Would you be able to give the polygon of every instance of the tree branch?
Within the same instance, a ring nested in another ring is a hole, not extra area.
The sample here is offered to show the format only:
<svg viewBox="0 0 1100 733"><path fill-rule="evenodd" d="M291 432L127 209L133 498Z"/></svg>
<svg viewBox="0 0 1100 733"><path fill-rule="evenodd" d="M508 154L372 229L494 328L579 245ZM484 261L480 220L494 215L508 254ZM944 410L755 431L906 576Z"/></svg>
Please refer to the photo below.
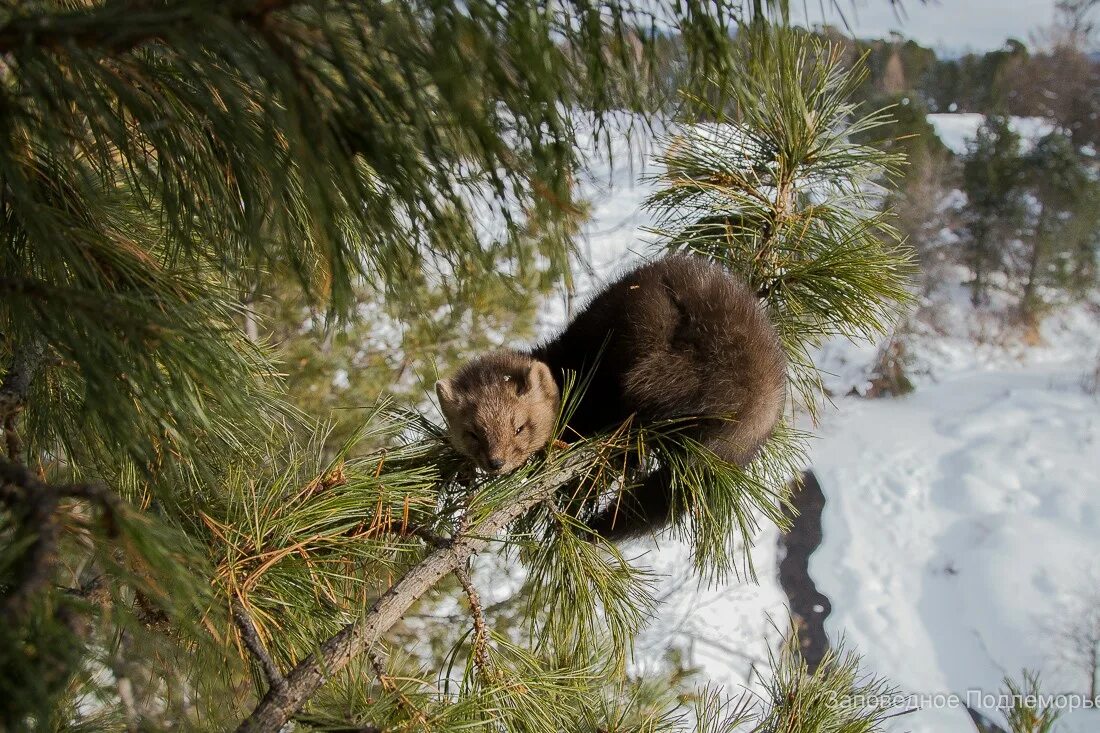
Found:
<svg viewBox="0 0 1100 733"><path fill-rule="evenodd" d="M117 4L97 8L66 13L44 13L14 17L0 28L0 54L9 54L24 48L62 49L69 46L101 49L107 52L120 53L129 51L148 42L162 39L166 31L178 34L201 31L209 14L219 11L234 21L260 25L269 14L303 1L301 0L235 0L234 2L210 3L179 2L172 5L156 7L143 2L133 2L128 8L120 9ZM127 22L119 23L124 16Z"/></svg>
<svg viewBox="0 0 1100 733"><path fill-rule="evenodd" d="M461 568L473 556L487 547L497 534L525 514L570 478L591 457L585 452L577 452L557 468L530 482L521 494L505 506L491 513L481 522L455 537L447 546L437 548L410 570L382 596L376 600L362 618L347 625L338 633L320 645L319 651L303 659L286 678L287 686L282 690L270 689L250 715L238 728L238 733L277 733L332 675L344 668L352 658L370 650L378 641L408 610L412 605L443 578Z"/></svg>
<svg viewBox="0 0 1100 733"><path fill-rule="evenodd" d="M488 631L479 594L466 568L463 566L455 569L454 573L461 585L466 595L471 608L475 635L473 643L473 658L476 666L483 675L488 675L490 666L486 648L488 641Z"/></svg>
<svg viewBox="0 0 1100 733"><path fill-rule="evenodd" d="M0 502L8 506L20 519L19 531L29 534L32 538L17 571L17 577L0 601L0 618L10 623L18 623L29 610L32 599L51 579L59 532L56 511L62 498L78 498L96 502L104 508L109 521L113 521L113 516L121 507L121 500L104 487L92 484L50 485L40 480L26 467L0 459Z"/></svg>
<svg viewBox="0 0 1100 733"><path fill-rule="evenodd" d="M402 533L414 536L420 539L430 546L436 548L445 547L449 545L451 541L447 538L436 534L430 530L414 525L408 525Z"/></svg>
<svg viewBox="0 0 1100 733"><path fill-rule="evenodd" d="M270 689L281 690L285 688L286 684L284 676L266 649L248 613L239 602L234 602L232 609L233 618L240 632L244 645L260 665L269 684Z"/></svg>
<svg viewBox="0 0 1100 733"><path fill-rule="evenodd" d="M22 621L30 609L32 600L43 586L47 585L52 577L55 556L59 537L59 529L55 514L59 499L57 492L47 490L27 493L27 499L12 509L21 515L17 537L21 534L29 535L31 539L15 572L15 578L8 590L0 600L0 617L4 622L16 625ZM6 499L11 498L5 478L4 494Z"/></svg>
<svg viewBox="0 0 1100 733"><path fill-rule="evenodd" d="M0 385L0 416L7 417L14 412L20 411L25 405L31 382L43 361L45 352L44 344L39 339L32 339L18 345L15 349L8 369Z"/></svg>

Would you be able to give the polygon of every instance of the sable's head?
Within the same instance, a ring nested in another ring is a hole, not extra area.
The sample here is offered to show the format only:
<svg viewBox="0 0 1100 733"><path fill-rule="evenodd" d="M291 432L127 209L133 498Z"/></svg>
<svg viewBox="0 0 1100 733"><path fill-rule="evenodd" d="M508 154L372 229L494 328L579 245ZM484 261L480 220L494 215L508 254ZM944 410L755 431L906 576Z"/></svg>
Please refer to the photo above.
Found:
<svg viewBox="0 0 1100 733"><path fill-rule="evenodd" d="M480 468L495 474L514 471L551 440L559 404L559 390L547 365L526 355L510 352L495 352L469 362L453 378L437 382L436 391L449 431L451 441L457 450L474 460Z"/></svg>

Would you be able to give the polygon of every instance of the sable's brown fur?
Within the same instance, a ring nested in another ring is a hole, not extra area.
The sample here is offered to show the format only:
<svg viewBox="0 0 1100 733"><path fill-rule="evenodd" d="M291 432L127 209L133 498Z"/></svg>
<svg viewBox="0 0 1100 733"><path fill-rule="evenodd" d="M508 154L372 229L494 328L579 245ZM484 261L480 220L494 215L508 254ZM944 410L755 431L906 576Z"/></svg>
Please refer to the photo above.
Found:
<svg viewBox="0 0 1100 733"><path fill-rule="evenodd" d="M489 354L466 364L453 379L439 382L437 391L455 447L494 473L512 471L549 442L566 373L572 371L590 381L568 425L565 437L589 436L633 418L642 426L670 420L684 420L684 432L726 459L743 466L751 461L778 421L785 395L786 364L778 336L753 291L722 268L698 257L673 256L644 265L624 275L597 295L558 337L526 354L507 350ZM659 529L670 523L671 496L667 471L658 468L591 523L594 530L615 539Z"/></svg>
<svg viewBox="0 0 1100 733"><path fill-rule="evenodd" d="M435 388L449 429L451 441L458 450L476 461L483 470L498 473L509 472L520 466L550 441L557 416L559 401L559 387L546 364L516 352L502 351L486 355L467 364L452 379L439 381Z"/></svg>

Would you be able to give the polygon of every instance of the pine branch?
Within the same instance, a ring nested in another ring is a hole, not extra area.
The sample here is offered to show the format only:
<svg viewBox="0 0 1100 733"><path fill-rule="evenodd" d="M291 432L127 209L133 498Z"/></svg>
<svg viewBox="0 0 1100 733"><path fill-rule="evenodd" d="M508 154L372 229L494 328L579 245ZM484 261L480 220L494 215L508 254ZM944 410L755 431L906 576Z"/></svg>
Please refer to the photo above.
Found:
<svg viewBox="0 0 1100 733"><path fill-rule="evenodd" d="M463 567L469 559L489 546L495 536L542 501L576 473L590 457L583 451L569 456L559 467L548 471L535 480L513 501L490 513L480 522L453 538L448 546L438 548L410 570L381 597L377 600L360 620L351 623L321 645L319 651L300 662L287 677L287 685L282 691L271 689L249 716L238 728L239 733L276 733L309 701L326 680L341 670L355 657L371 649L394 624L401 619L411 606L443 578Z"/></svg>
<svg viewBox="0 0 1100 733"><path fill-rule="evenodd" d="M25 467L0 459L0 501L21 518L21 529L33 537L17 572L17 578L0 601L0 618L12 623L20 622L29 611L32 601L52 579L59 534L56 512L61 500L65 498L78 498L98 503L110 517L120 508L121 500L102 486L93 484L50 485L40 480Z"/></svg>
<svg viewBox="0 0 1100 733"><path fill-rule="evenodd" d="M734 63L743 73L717 84L707 97L690 98L705 118L719 123L689 126L666 141L660 188L645 203L657 216L656 232L667 238L669 249L709 256L747 279L768 307L788 355L791 393L815 418L823 397L819 374L809 355L813 347L832 337L875 338L887 332L910 301L908 290L912 259L882 202L886 187L904 163L904 157L856 141L892 122L885 109L865 110L850 101L868 73L865 59L848 67L841 48L792 28L755 25L741 29Z"/></svg>
<svg viewBox="0 0 1100 733"><path fill-rule="evenodd" d="M59 533L55 515L59 497L54 491L32 491L21 494L22 502L15 499L23 492L13 491L8 481L24 478L18 472L24 470L4 463L0 468L0 473L3 477L0 493L5 503L22 515L21 529L33 537L23 556L21 565L16 571L15 580L0 601L0 616L6 623L17 624L23 621L29 611L32 601L51 580Z"/></svg>
<svg viewBox="0 0 1100 733"><path fill-rule="evenodd" d="M9 367L0 386L0 417L7 418L13 413L21 410L25 405L31 382L44 359L45 350L43 344L37 340L32 340L17 346Z"/></svg>
<svg viewBox="0 0 1100 733"><path fill-rule="evenodd" d="M415 536L423 541L429 546L438 548L449 546L450 540L444 537L434 533L425 528L414 525L408 525L401 534L406 534Z"/></svg>
<svg viewBox="0 0 1100 733"><path fill-rule="evenodd" d="M0 28L0 55L32 47L51 49L76 48L95 49L113 53L126 52L160 38L167 27L174 32L197 32L203 30L212 12L218 12L231 21L261 25L270 13L301 3L303 0L237 0L236 2L214 3L181 2L157 8L145 2L132 2L123 8L117 4L94 11L82 10L62 15L47 13L16 17ZM121 13L139 21L123 24L117 22Z"/></svg>
<svg viewBox="0 0 1100 733"><path fill-rule="evenodd" d="M232 611L234 621L240 631L242 640L245 646L260 665L263 671L271 689L280 690L285 689L286 684L284 676L268 652L251 619L244 607L239 603L234 603Z"/></svg>

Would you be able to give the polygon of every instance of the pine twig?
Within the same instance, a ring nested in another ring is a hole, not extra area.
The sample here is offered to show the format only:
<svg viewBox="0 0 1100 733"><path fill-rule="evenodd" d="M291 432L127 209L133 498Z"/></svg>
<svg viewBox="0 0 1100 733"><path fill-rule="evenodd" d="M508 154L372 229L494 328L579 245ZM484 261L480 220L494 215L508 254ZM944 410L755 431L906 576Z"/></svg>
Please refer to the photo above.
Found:
<svg viewBox="0 0 1100 733"><path fill-rule="evenodd" d="M448 546L452 540L437 534L425 528L414 525L408 525L402 533L414 536L425 542L429 547L440 548Z"/></svg>
<svg viewBox="0 0 1100 733"><path fill-rule="evenodd" d="M392 626L399 621L413 604L447 575L464 566L469 559L486 548L501 531L525 514L570 478L590 457L587 452L578 452L559 467L528 483L525 491L508 504L492 512L476 525L456 536L447 546L437 548L411 569L374 603L360 619L349 624L320 645L318 652L302 660L286 677L287 685L282 691L271 689L238 728L238 733L277 733L325 682L342 669L355 657L371 649Z"/></svg>
<svg viewBox="0 0 1100 733"><path fill-rule="evenodd" d="M454 570L454 574L459 581L467 597L471 610L475 635L473 646L473 657L475 664L483 675L489 675L490 665L487 651L488 631L479 594L466 568L462 566Z"/></svg>
<svg viewBox="0 0 1100 733"><path fill-rule="evenodd" d="M131 673L133 666L126 658L127 653L132 643L132 637L129 631L123 631L119 638L118 647L115 653L111 655L109 666L115 681L116 692L119 698L126 722L126 729L128 733L133 733L141 729L141 718L135 698L133 681Z"/></svg>
<svg viewBox="0 0 1100 733"><path fill-rule="evenodd" d="M23 492L23 501L17 501L13 499L21 493L12 490L8 483L8 464L3 464L1 475L3 483L1 496L14 512L21 515L20 529L33 537L16 569L15 579L0 601L0 619L15 626L22 621L30 609L32 599L50 582L60 533L55 514L59 500L58 494L52 490Z"/></svg>
<svg viewBox="0 0 1100 733"><path fill-rule="evenodd" d="M394 694L398 701L398 705L404 709L409 715L419 723L423 725L427 725L427 717L401 690L393 681L390 675L388 675L382 662L373 652L366 655L384 691Z"/></svg>
<svg viewBox="0 0 1100 733"><path fill-rule="evenodd" d="M249 652L259 663L269 684L270 688L280 690L285 689L286 683L284 676L266 649L250 617L241 603L234 601L232 608L232 613L234 621L241 635L242 641Z"/></svg>

